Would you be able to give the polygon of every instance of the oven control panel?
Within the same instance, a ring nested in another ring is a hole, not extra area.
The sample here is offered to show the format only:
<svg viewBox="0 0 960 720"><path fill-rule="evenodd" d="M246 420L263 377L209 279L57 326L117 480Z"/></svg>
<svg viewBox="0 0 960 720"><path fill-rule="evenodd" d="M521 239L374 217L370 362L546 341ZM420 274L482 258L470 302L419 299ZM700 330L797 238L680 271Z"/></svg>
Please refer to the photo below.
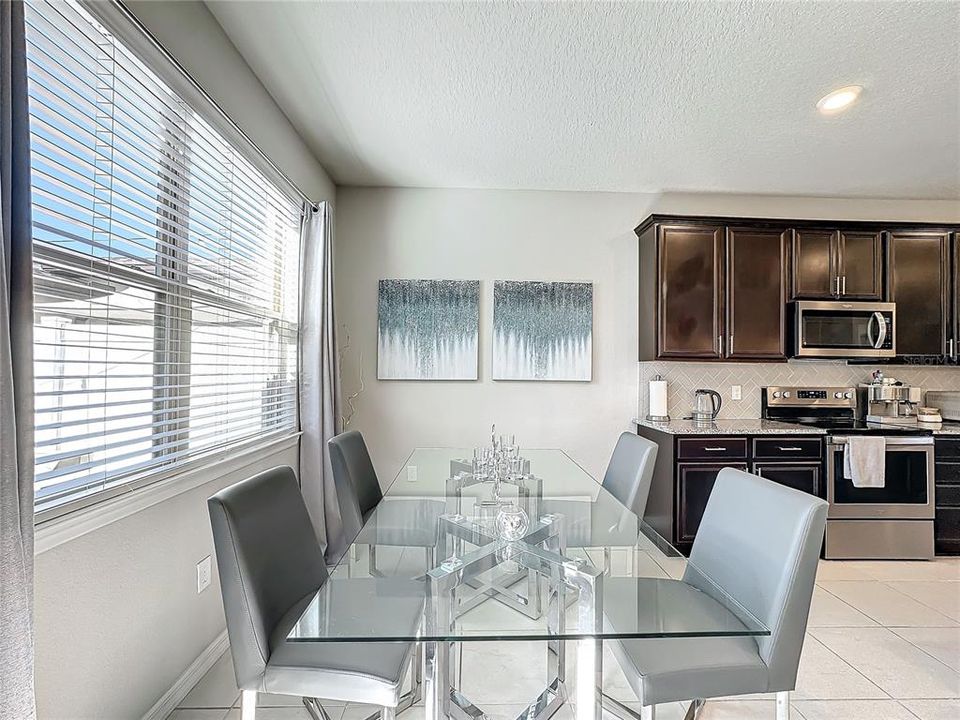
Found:
<svg viewBox="0 0 960 720"><path fill-rule="evenodd" d="M857 396L856 389L852 387L807 387L785 386L770 386L762 389L764 404L768 406L795 407L821 407L844 408L857 408Z"/></svg>

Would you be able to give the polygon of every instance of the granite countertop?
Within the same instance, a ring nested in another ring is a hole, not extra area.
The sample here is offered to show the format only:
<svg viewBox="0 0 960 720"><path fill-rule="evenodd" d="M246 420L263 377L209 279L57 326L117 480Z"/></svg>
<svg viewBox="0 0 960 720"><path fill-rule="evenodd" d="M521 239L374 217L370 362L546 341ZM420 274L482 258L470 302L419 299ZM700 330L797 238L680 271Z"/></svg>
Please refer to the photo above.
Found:
<svg viewBox="0 0 960 720"><path fill-rule="evenodd" d="M674 419L664 423L660 423L640 418L633 418L636 425L655 429L669 434L686 435L826 435L825 429L762 419L719 419L708 425L696 423L690 420ZM960 424L956 431L960 435Z"/></svg>
<svg viewBox="0 0 960 720"><path fill-rule="evenodd" d="M954 421L946 421L941 424L920 424L920 427L927 427L932 429L934 435L949 435L960 436L960 422Z"/></svg>
<svg viewBox="0 0 960 720"><path fill-rule="evenodd" d="M636 425L654 429L668 434L683 435L824 435L828 433L824 429L762 419L721 419L707 425L696 423L690 420L673 419L665 424L635 417L633 421ZM960 421L947 421L940 424L918 424L920 428L930 430L937 436L960 436Z"/></svg>

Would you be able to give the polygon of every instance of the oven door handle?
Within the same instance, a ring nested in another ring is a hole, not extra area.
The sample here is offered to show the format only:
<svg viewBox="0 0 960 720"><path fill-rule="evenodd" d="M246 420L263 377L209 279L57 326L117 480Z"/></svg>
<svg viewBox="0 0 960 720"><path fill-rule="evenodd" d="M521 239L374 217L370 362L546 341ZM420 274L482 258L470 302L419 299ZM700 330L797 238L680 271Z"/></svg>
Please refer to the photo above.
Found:
<svg viewBox="0 0 960 720"><path fill-rule="evenodd" d="M898 437L894 435L884 435L886 445L891 446L916 446L921 447L934 445L934 436L918 435ZM828 446L834 448L838 449L846 444L847 440L847 436L830 436L827 441Z"/></svg>

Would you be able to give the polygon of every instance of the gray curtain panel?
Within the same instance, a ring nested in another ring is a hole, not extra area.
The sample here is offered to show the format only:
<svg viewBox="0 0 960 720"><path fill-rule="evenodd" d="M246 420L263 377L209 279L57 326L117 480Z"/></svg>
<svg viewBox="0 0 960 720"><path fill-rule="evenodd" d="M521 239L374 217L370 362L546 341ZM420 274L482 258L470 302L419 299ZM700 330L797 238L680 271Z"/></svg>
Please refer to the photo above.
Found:
<svg viewBox="0 0 960 720"><path fill-rule="evenodd" d="M0 3L0 201L0 251L2 258L0 265L0 718L35 719L33 651L33 399L33 307L28 110L23 4L18 1Z"/></svg>
<svg viewBox="0 0 960 720"><path fill-rule="evenodd" d="M319 539L328 559L338 558L346 547L326 442L336 434L340 410L339 375L334 306L333 257L333 227L332 208L325 202L316 207L305 204L301 238L301 265L299 414L302 434L300 444L300 477L302 491Z"/></svg>

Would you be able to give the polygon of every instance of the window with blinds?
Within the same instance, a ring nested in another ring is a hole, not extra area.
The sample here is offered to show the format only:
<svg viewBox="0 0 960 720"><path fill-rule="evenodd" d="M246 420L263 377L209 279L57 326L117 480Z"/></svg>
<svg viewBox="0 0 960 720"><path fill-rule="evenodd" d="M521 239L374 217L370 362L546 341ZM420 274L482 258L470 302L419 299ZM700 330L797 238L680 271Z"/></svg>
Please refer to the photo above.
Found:
<svg viewBox="0 0 960 720"><path fill-rule="evenodd" d="M35 263L36 496L38 511L115 487L117 492L157 477L157 472L231 444L292 431L296 428L297 318L300 208L76 2L28 0L26 8L31 135L33 223Z"/></svg>

